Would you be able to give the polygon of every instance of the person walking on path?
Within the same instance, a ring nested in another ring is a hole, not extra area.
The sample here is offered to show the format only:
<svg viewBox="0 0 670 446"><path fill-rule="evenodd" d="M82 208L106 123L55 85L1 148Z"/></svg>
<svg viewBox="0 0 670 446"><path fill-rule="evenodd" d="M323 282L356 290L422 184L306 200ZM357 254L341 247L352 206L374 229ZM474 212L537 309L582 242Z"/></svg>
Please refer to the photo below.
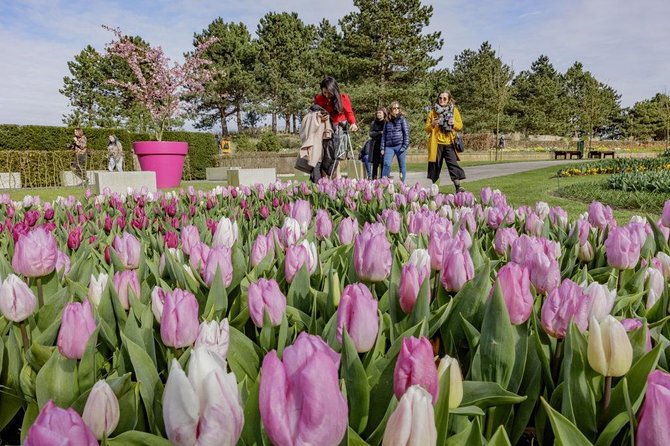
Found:
<svg viewBox="0 0 670 446"><path fill-rule="evenodd" d="M464 170L458 164L459 159L455 145L457 133L462 130L463 126L461 115L450 93L445 90L438 94L436 103L430 111L426 119L425 130L428 135L428 169L427 176L434 183L438 182L442 168L442 163L446 162L450 178L454 185L457 193L465 190L461 187L460 181L466 178Z"/></svg>
<svg viewBox="0 0 670 446"><path fill-rule="evenodd" d="M383 156L383 163L382 176L387 178L390 174L391 166L394 156L397 158L402 182L406 180L406 169L405 160L406 154L409 144L409 128L407 120L401 110L400 104L395 100L389 107L389 115L382 134L381 143L381 153Z"/></svg>
<svg viewBox="0 0 670 446"><path fill-rule="evenodd" d="M372 179L376 179L380 177L380 168L383 163L383 157L381 151L381 140L387 117L387 111L385 107L379 107L376 112L375 118L370 125L369 136L372 142L372 151L371 155L372 167Z"/></svg>
<svg viewBox="0 0 670 446"><path fill-rule="evenodd" d="M121 143L119 139L114 135L109 135L107 148L108 152L108 171L112 172L115 168L119 172L123 172L123 165L124 157L123 148Z"/></svg>
<svg viewBox="0 0 670 446"><path fill-rule="evenodd" d="M81 179L84 186L88 188L88 180L86 170L87 160L88 154L87 139L82 129L78 127L74 129L73 142L71 146L74 151L74 159L71 166L74 174Z"/></svg>

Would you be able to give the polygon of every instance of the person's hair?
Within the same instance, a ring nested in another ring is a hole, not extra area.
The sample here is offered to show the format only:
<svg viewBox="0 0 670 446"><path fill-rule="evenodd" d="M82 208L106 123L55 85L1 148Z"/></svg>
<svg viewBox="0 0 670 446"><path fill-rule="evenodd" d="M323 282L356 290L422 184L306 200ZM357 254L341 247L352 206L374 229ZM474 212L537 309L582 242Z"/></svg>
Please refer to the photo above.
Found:
<svg viewBox="0 0 670 446"><path fill-rule="evenodd" d="M397 101L392 101L389 106L388 109L387 119L391 120L391 114L394 106L398 106L399 113L394 117L399 117L404 116L404 114L401 107L399 102Z"/></svg>
<svg viewBox="0 0 670 446"><path fill-rule="evenodd" d="M435 103L439 104L439 96L445 93L449 96L449 100L447 104L450 104L455 105L455 101L453 96L449 90L444 89L439 91L435 98Z"/></svg>
<svg viewBox="0 0 670 446"><path fill-rule="evenodd" d="M334 110L338 113L342 113L343 109L341 95L339 87L335 79L331 76L327 76L321 81L320 86L321 90L325 89L332 95L331 102L332 100Z"/></svg>
<svg viewBox="0 0 670 446"><path fill-rule="evenodd" d="M375 114L375 119L377 119L376 117L376 113L380 112L380 111L384 114L383 119L384 120L387 118L388 114L386 107L381 106L383 107L378 107Z"/></svg>
<svg viewBox="0 0 670 446"><path fill-rule="evenodd" d="M77 134L83 134L83 129L81 127L77 127L74 129L74 133Z"/></svg>

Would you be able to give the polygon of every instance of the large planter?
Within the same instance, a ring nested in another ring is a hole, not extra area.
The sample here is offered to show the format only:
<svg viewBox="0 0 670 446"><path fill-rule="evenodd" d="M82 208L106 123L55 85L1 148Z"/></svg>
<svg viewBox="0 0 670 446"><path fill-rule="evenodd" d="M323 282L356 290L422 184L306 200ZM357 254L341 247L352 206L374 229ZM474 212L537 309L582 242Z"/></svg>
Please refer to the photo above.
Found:
<svg viewBox="0 0 670 446"><path fill-rule="evenodd" d="M138 158L140 165L142 171L154 171L156 174L156 184L157 188L174 188L179 187L182 176L184 160L188 152L188 143L184 142L162 141L138 141L133 143L133 149Z"/></svg>

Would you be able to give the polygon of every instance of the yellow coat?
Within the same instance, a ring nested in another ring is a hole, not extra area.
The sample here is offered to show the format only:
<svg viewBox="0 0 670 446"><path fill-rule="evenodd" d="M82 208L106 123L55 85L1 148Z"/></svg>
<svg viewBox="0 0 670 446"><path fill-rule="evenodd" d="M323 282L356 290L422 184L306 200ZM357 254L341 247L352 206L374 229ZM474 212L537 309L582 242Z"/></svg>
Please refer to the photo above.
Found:
<svg viewBox="0 0 670 446"><path fill-rule="evenodd" d="M437 114L432 108L426 120L425 129L426 133L428 133L428 162L436 162L437 158L437 148L438 144L449 145L454 143L458 131L461 131L463 127L462 119L459 111L457 107L454 107L454 120L453 131L446 133L441 130L439 126L432 126L432 120L437 118Z"/></svg>

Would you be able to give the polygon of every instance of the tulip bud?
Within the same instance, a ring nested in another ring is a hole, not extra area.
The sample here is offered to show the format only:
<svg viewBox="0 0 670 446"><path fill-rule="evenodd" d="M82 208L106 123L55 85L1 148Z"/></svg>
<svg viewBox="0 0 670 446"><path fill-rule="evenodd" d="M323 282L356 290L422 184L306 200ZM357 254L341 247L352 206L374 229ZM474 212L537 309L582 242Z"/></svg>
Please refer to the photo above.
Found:
<svg viewBox="0 0 670 446"><path fill-rule="evenodd" d="M12 260L12 269L17 273L29 277L40 277L45 276L54 271L56 267L58 246L53 234L41 227L37 227L23 236L21 234L15 244Z"/></svg>
<svg viewBox="0 0 670 446"><path fill-rule="evenodd" d="M202 322L199 327L198 335L195 342L195 348L202 348L206 349L216 356L221 361L226 362L230 336L229 335L229 325L227 317L219 323L216 321Z"/></svg>
<svg viewBox="0 0 670 446"><path fill-rule="evenodd" d="M550 292L542 306L541 313L541 324L545 331L550 335L557 338L564 338L570 321L572 320L580 331L585 332L588 326L589 306L589 297L585 295L581 287L569 279L565 279L560 286Z"/></svg>
<svg viewBox="0 0 670 446"><path fill-rule="evenodd" d="M274 243L273 239L272 234L265 235L259 234L253 244L251 249L250 256L250 263L252 267L258 266L264 258L270 253L274 259Z"/></svg>
<svg viewBox="0 0 670 446"><path fill-rule="evenodd" d="M289 205L289 213L290 217L296 220L299 224L301 233L306 233L311 222L312 216L310 203L307 200L299 199Z"/></svg>
<svg viewBox="0 0 670 446"><path fill-rule="evenodd" d="M354 251L353 258L354 264L358 277L363 280L371 282L378 282L383 280L390 274L392 263L392 259L391 246L386 236L384 226L378 223L374 224L366 223L362 233L356 237L354 244Z"/></svg>
<svg viewBox="0 0 670 446"><path fill-rule="evenodd" d="M132 235L126 232L121 235L115 236L112 246L123 266L127 269L136 269L139 267L141 247L140 241Z"/></svg>
<svg viewBox="0 0 670 446"><path fill-rule="evenodd" d="M637 238L632 236L628 229L616 227L611 229L604 243L605 247L608 264L614 268L622 270L634 268L637 264L640 256L641 246Z"/></svg>
<svg viewBox="0 0 670 446"><path fill-rule="evenodd" d="M155 286L151 294L152 311L156 319L156 321L160 323L161 318L163 311L165 300L166 291L159 286Z"/></svg>
<svg viewBox="0 0 670 446"><path fill-rule="evenodd" d="M133 292L136 298L140 298L140 290L141 290L138 277L137 270L132 269L130 270L121 271L115 273L112 279L113 285L118 297L119 301L124 309L127 310L130 308L130 301L129 292Z"/></svg>
<svg viewBox="0 0 670 446"><path fill-rule="evenodd" d="M588 210L588 220L590 224L602 230L603 229L615 222L613 215L612 210L610 206L604 206L603 204L594 201L589 205Z"/></svg>
<svg viewBox="0 0 670 446"><path fill-rule="evenodd" d="M198 334L199 325L198 312L198 303L195 297L192 293L177 288L172 291L165 294L165 300L160 322L160 332L163 343L167 346L177 348L181 348L193 345Z"/></svg>
<svg viewBox="0 0 670 446"><path fill-rule="evenodd" d="M454 245L444 252L443 263L441 274L441 281L444 288L448 291L461 291L466 282L474 278L474 266L469 252L462 247Z"/></svg>
<svg viewBox="0 0 670 446"><path fill-rule="evenodd" d="M641 409L638 427L636 437L636 444L647 446L662 446L666 445L670 436L670 374L659 370L654 370L647 376L647 385L644 402ZM667 201L665 207L670 208Z"/></svg>
<svg viewBox="0 0 670 446"><path fill-rule="evenodd" d="M343 342L343 331L346 330L358 352L361 353L371 350L377 337L379 321L377 312L378 306L378 301L374 298L366 285L358 283L347 285L343 290L337 312L337 340L341 345Z"/></svg>
<svg viewBox="0 0 670 446"><path fill-rule="evenodd" d="M317 239L322 240L329 238L332 232L333 228L332 221L328 212L323 209L319 209L316 214L315 229L315 235Z"/></svg>
<svg viewBox="0 0 670 446"><path fill-rule="evenodd" d="M519 238L516 229L512 227L513 228L498 228L496 232L494 244L495 250L499 255L506 255L513 244L515 240Z"/></svg>
<svg viewBox="0 0 670 446"><path fill-rule="evenodd" d="M202 275L207 259L211 250L209 246L202 242L196 244L192 246L189 256L189 264L193 270L197 272Z"/></svg>
<svg viewBox="0 0 670 446"><path fill-rule="evenodd" d="M612 376L616 377L623 376L631 368L633 352L631 344L624 327L620 322L610 315L607 315L600 323L594 318L590 319L588 346L588 361L591 367L597 372L605 376Z"/></svg>
<svg viewBox="0 0 670 446"><path fill-rule="evenodd" d="M108 274L100 273L97 278L92 274L90 278L88 294L88 299L93 305L97 307L100 303L101 297L107 285L109 277Z"/></svg>
<svg viewBox="0 0 670 446"><path fill-rule="evenodd" d="M646 309L649 310L658 300L661 296L665 288L665 280L661 271L652 267L648 267L645 271L645 287L648 291L647 296Z"/></svg>
<svg viewBox="0 0 670 446"><path fill-rule="evenodd" d="M589 300L589 318L594 317L600 323L612 310L616 296L616 290L611 290L605 285L600 284L596 282L593 282L587 286L582 284L583 291Z"/></svg>
<svg viewBox="0 0 670 446"><path fill-rule="evenodd" d="M420 386L414 384L401 397L398 405L389 418L385 429L382 444L384 446L434 446L437 442L437 434L434 410L430 394Z"/></svg>
<svg viewBox="0 0 670 446"><path fill-rule="evenodd" d="M425 337L418 338L412 337L405 337L402 341L401 348L396 363L394 373L394 391L397 398L401 398L407 389L414 384L420 385L432 395L433 404L437 401L438 389L438 379L437 368L433 359L433 350L429 340Z"/></svg>
<svg viewBox="0 0 670 446"><path fill-rule="evenodd" d="M73 408L63 409L55 405L54 400L49 400L42 408L39 414L31 426L25 439L24 446L41 446L57 444L61 445L94 446L98 446L95 435L91 430L84 422L78 413Z"/></svg>
<svg viewBox="0 0 670 446"><path fill-rule="evenodd" d="M67 245L70 249L75 250L79 248L82 238L82 230L80 226L78 226L68 234Z"/></svg>
<svg viewBox="0 0 670 446"><path fill-rule="evenodd" d="M211 288L216 276L217 268L220 272L224 287L228 287L232 282L233 276L232 253L230 249L225 246L221 245L211 249L207 258L202 275L205 282Z"/></svg>
<svg viewBox="0 0 670 446"><path fill-rule="evenodd" d="M14 322L21 322L28 318L34 311L37 305L37 301L35 295L25 282L24 282L17 276L13 274L9 274L6 278L0 285L0 311L5 318Z"/></svg>
<svg viewBox="0 0 670 446"><path fill-rule="evenodd" d="M192 248L201 242L199 231L197 227L193 225L189 225L182 227L181 232L182 250L186 255L190 255Z"/></svg>
<svg viewBox="0 0 670 446"><path fill-rule="evenodd" d="M511 323L515 325L521 324L527 321L532 311L534 300L530 288L530 281L528 269L520 265L510 262L501 268L498 272L496 282L500 287L505 303L507 307ZM494 292L495 288L491 290Z"/></svg>
<svg viewBox="0 0 670 446"><path fill-rule="evenodd" d="M238 224L223 216L216 227L212 242L212 249L221 246L231 249L236 241L239 233Z"/></svg>
<svg viewBox="0 0 670 446"><path fill-rule="evenodd" d="M286 307L286 298L281 291L277 282L273 279L269 279L260 278L256 283L250 282L248 289L248 305L250 316L254 324L258 327L264 327L264 314L267 313L272 326L277 326L281 323Z"/></svg>
<svg viewBox="0 0 670 446"><path fill-rule="evenodd" d="M338 227L338 237L340 244L345 245L350 244L354 241L354 237L359 233L358 226L358 221L351 217L346 217L341 220Z"/></svg>
<svg viewBox="0 0 670 446"><path fill-rule="evenodd" d="M290 217L286 217L283 225L280 231L279 237L282 245L286 247L296 244L302 235L300 225L298 221Z"/></svg>
<svg viewBox="0 0 670 446"><path fill-rule="evenodd" d="M102 439L104 435L110 435L114 430L118 424L120 417L120 412L118 399L109 385L103 380L99 380L93 387L87 399L82 415L82 419L95 435L98 440Z"/></svg>
<svg viewBox="0 0 670 446"><path fill-rule="evenodd" d="M89 301L87 300L82 303L75 302L67 304L64 309L60 328L57 341L58 348L61 354L71 359L81 359L84 353L86 346L90 337L96 328L96 323L92 313Z"/></svg>
<svg viewBox="0 0 670 446"><path fill-rule="evenodd" d="M463 379L461 370L458 362L455 358L445 355L440 361L438 368L438 380L441 380L443 375L449 368L449 408L452 409L457 408L461 403L463 396Z"/></svg>

